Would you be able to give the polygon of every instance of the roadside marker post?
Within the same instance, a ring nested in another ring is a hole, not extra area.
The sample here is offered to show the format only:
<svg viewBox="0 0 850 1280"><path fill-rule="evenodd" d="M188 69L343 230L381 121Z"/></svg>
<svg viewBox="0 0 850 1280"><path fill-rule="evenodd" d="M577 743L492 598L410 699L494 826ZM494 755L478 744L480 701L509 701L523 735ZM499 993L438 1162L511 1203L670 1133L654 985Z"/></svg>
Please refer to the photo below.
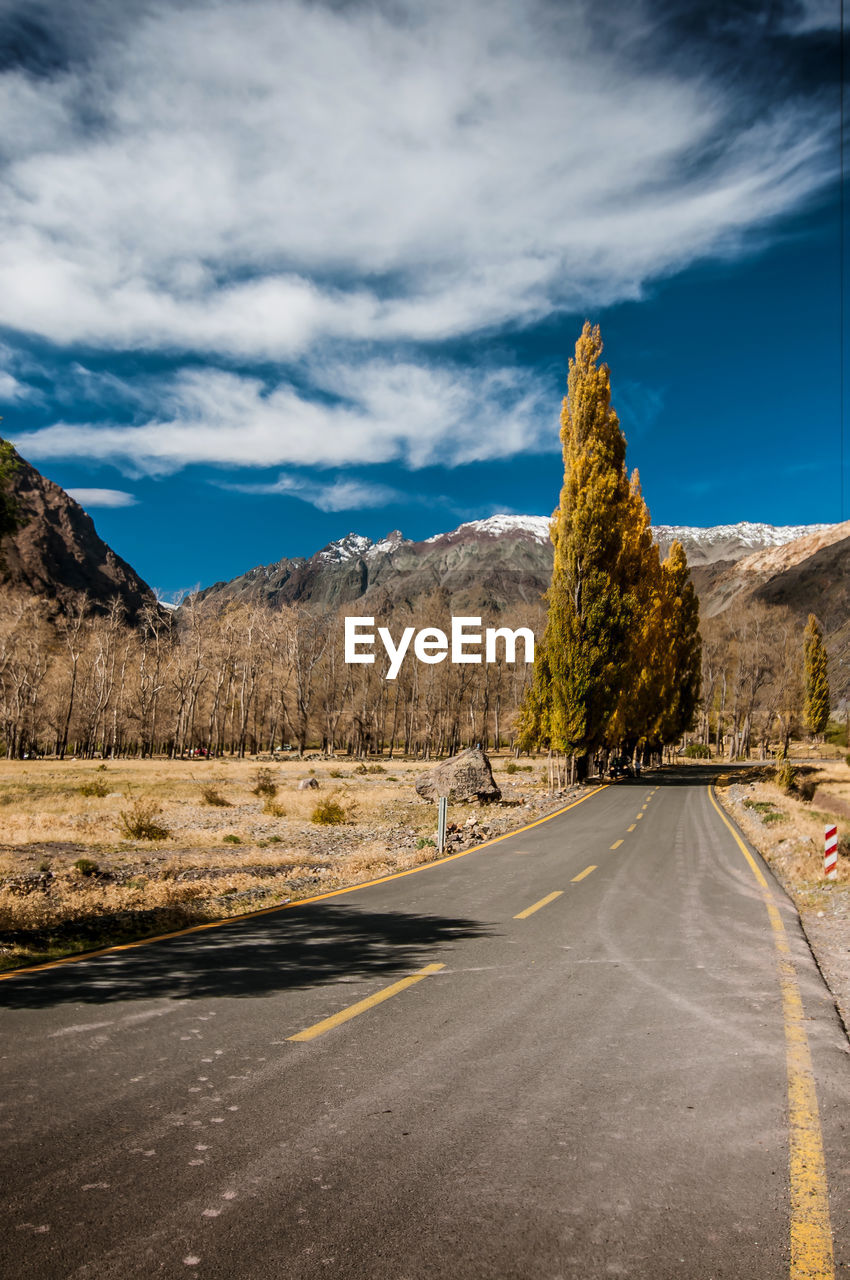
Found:
<svg viewBox="0 0 850 1280"><path fill-rule="evenodd" d="M827 879L837 879L837 825L825 825L825 834L824 873Z"/></svg>
<svg viewBox="0 0 850 1280"><path fill-rule="evenodd" d="M437 848L439 853L443 853L445 849L447 829L447 816L448 798L444 796L438 797L438 819Z"/></svg>

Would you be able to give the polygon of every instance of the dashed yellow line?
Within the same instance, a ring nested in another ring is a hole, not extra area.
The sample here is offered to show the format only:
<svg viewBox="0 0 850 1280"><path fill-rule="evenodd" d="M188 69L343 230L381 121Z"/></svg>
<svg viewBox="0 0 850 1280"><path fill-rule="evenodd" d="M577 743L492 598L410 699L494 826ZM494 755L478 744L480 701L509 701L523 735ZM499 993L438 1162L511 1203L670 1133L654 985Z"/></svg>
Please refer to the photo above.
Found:
<svg viewBox="0 0 850 1280"><path fill-rule="evenodd" d="M627 833L631 833L635 831L636 829L636 824L633 824L627 828Z"/></svg>
<svg viewBox="0 0 850 1280"><path fill-rule="evenodd" d="M528 917L557 898L562 895L563 891L554 891L545 897L529 907L525 909L513 917L515 919L524 919Z"/></svg>
<svg viewBox="0 0 850 1280"><path fill-rule="evenodd" d="M623 839L620 839L610 846L611 851L614 851L620 847L623 843Z"/></svg>
<svg viewBox="0 0 850 1280"><path fill-rule="evenodd" d="M730 821L720 808L709 785L708 792L712 804L738 845L761 888L772 929L782 998L785 1031L789 1126L790 1234L791 1251L790 1280L835 1280L826 1168L811 1054L805 1027L805 1015L785 927L764 875Z"/></svg>
<svg viewBox="0 0 850 1280"><path fill-rule="evenodd" d="M303 1042L312 1040L398 994L409 987L421 981L426 977L443 969L445 965L437 963L427 965L419 972L401 980L382 990L298 1033L286 1038L291 1041Z"/></svg>
<svg viewBox="0 0 850 1280"><path fill-rule="evenodd" d="M643 812L639 812L636 816L636 821L642 820L643 815L644 817Z"/></svg>
<svg viewBox="0 0 850 1280"><path fill-rule="evenodd" d="M596 865L590 865L572 879L571 883L576 883L582 880L597 868Z"/></svg>

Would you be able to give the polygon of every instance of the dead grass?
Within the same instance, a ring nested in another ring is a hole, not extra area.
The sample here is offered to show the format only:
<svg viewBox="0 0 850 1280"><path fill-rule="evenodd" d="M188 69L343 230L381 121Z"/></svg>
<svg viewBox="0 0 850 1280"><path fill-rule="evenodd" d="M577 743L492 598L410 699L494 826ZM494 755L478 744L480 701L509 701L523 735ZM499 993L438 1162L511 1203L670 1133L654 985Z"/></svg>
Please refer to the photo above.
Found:
<svg viewBox="0 0 850 1280"><path fill-rule="evenodd" d="M433 844L416 846L435 835L436 811L417 797L412 783L429 762L386 761L360 772L355 761L163 761L0 761L0 969L248 911L427 863L438 855ZM121 818L142 806L167 834L156 840L129 837ZM499 778L506 795L546 793L538 777L518 772L513 779ZM318 826L311 820L318 803L339 803L347 818L342 825ZM454 805L450 817L459 826L483 812L475 805ZM499 818L503 826L521 824L522 814L509 809ZM314 775L320 790L297 791L299 780ZM98 868L84 877L72 865L84 858ZM509 758L492 761L498 772Z"/></svg>
<svg viewBox="0 0 850 1280"><path fill-rule="evenodd" d="M850 811L850 768L842 762L826 762L818 765L795 765L795 777L789 791L774 782L771 770L762 770L759 781L747 781L745 773L718 784L718 795L752 842L767 860L802 911L814 911L822 916L827 902L833 914L850 918L850 818L837 809ZM836 880L827 881L824 874L824 825L836 822L839 834L839 853Z"/></svg>

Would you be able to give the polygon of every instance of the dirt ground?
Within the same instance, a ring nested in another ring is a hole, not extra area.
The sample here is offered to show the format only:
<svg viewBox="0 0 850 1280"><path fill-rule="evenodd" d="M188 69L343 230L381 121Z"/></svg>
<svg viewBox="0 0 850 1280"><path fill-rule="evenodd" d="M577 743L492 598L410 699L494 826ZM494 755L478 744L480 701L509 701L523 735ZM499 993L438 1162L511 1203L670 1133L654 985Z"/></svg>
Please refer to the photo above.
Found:
<svg viewBox="0 0 850 1280"><path fill-rule="evenodd" d="M426 764L402 761L262 760L0 761L0 968L7 968L275 905L417 866L436 858L436 808L416 796L414 781ZM495 806L452 805L449 815L449 853L465 848L519 826L564 804L564 793L548 794L545 762L494 757L490 758L503 800ZM299 782L316 782L315 789L299 790Z"/></svg>
<svg viewBox="0 0 850 1280"><path fill-rule="evenodd" d="M796 905L818 964L832 992L845 1026L850 1035L850 767L842 761L795 766L796 777L791 792L783 790L774 779L772 767L761 771L756 781L742 773L718 786L718 797L768 863ZM839 842L838 875L835 881L824 879L824 826L832 822L838 825Z"/></svg>

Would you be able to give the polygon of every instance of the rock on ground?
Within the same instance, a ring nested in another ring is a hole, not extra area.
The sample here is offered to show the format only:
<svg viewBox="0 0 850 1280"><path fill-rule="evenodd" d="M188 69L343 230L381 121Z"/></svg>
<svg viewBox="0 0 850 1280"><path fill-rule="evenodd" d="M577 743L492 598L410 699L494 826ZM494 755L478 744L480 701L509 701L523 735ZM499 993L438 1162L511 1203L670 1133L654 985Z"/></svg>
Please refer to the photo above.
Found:
<svg viewBox="0 0 850 1280"><path fill-rule="evenodd" d="M484 803L501 800L501 792L494 779L489 759L482 749L470 748L420 774L415 784L417 793L426 800L433 801L443 795L455 802L476 801Z"/></svg>

